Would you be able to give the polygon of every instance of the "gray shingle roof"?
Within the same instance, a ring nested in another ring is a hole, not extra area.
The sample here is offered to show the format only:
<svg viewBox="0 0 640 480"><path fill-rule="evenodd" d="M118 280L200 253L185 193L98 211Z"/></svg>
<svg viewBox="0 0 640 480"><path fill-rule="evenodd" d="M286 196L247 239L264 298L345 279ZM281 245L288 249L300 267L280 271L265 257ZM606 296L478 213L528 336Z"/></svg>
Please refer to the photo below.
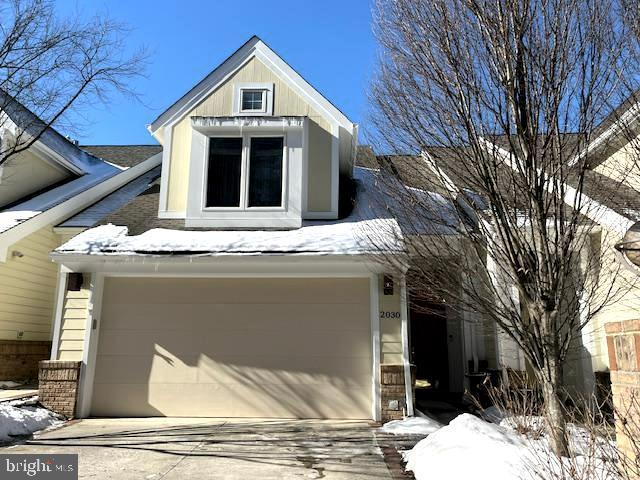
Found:
<svg viewBox="0 0 640 480"><path fill-rule="evenodd" d="M156 154L162 151L162 145L84 145L79 148L97 157L122 167L131 167L136 165Z"/></svg>
<svg viewBox="0 0 640 480"><path fill-rule="evenodd" d="M83 228L89 228L95 226L104 218L122 207L139 195L152 187L153 183L160 177L161 171L161 165L160 165L139 176L87 208L58 225L60 227ZM152 215L157 215L157 210Z"/></svg>

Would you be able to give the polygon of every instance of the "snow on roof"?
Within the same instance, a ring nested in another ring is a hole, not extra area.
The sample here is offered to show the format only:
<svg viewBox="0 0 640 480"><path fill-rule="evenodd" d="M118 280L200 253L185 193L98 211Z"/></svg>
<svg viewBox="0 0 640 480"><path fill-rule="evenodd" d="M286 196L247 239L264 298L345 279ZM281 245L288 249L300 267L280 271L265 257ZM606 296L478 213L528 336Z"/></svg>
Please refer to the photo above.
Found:
<svg viewBox="0 0 640 480"><path fill-rule="evenodd" d="M154 182L160 175L161 171L161 166L157 166L136 178L127 184L108 195L79 213L58 225L60 227L86 228L96 225L99 221L125 204L149 188L150 184Z"/></svg>
<svg viewBox="0 0 640 480"><path fill-rule="evenodd" d="M5 210L0 213L0 234L5 232L26 221L58 205L105 180L121 172L122 170L110 164L100 161L97 165L93 165L90 172L70 182L47 191L37 196Z"/></svg>
<svg viewBox="0 0 640 480"><path fill-rule="evenodd" d="M378 198L383 190L377 181L378 171L357 167L353 173L357 183L357 201L352 213L344 219L333 221L304 221L301 228L292 230L220 231L173 230L158 228L149 230L139 235L129 236L127 227L117 226L112 224L95 227L76 236L55 250L54 255L123 255L146 254L199 254L222 255L234 254L243 255L276 254L339 255L361 255L381 252L400 253L404 251L403 231L391 212L395 203ZM430 201L434 210L439 209L449 213L453 207L445 203L443 197L427 192L420 192L420 202ZM443 225L435 223L421 226L412 225L411 233L431 233ZM444 214L446 233L455 233L451 222L456 219Z"/></svg>

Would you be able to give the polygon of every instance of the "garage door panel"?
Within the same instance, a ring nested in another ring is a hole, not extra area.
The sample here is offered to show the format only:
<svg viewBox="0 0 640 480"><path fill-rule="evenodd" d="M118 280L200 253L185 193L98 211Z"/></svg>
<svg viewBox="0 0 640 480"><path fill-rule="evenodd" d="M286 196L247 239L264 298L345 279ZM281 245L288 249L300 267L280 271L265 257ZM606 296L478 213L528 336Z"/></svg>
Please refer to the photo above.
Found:
<svg viewBox="0 0 640 480"><path fill-rule="evenodd" d="M105 284L92 409L92 415L144 416L148 415L316 418L369 418L371 401L371 346L368 279L108 279Z"/></svg>
<svg viewBox="0 0 640 480"><path fill-rule="evenodd" d="M369 326L360 322L348 320L368 314L368 305L358 304L340 304L326 303L277 305L279 304L215 304L211 303L190 305L177 304L134 304L112 303L104 308L103 315L110 318L109 328L120 330L146 330L150 328L158 330L173 330L203 328L223 331L240 328L259 328L267 325L270 330L288 330L298 328L307 328L311 325L315 328L341 331L350 330L362 332L369 331Z"/></svg>
<svg viewBox="0 0 640 480"><path fill-rule="evenodd" d="M365 418L362 413L370 410L369 400L362 396L359 391L346 391L342 388L324 385L309 386L296 395L288 385L276 385L198 384L194 385L166 384L136 385L124 384L113 384L109 385L96 385L93 404L93 416L120 416L124 406L131 416L175 416L192 417L194 411L206 411L211 417L258 417L281 418ZM189 391L188 402L185 398L185 390ZM127 405L121 405L121 400Z"/></svg>
<svg viewBox="0 0 640 480"><path fill-rule="evenodd" d="M167 283L167 279L153 278L121 278L114 282L108 280L105 286L105 295L118 299L118 303L139 304L181 304L232 303L239 304L262 303L271 304L296 303L300 304L317 302L317 292L321 291L331 298L331 303L360 303L360 299L369 293L368 285L348 278L325 279L299 278L292 281L288 279L240 278L230 278L217 282L215 288L211 289L211 279L191 278L175 279ZM130 294L134 290L138 293L135 297Z"/></svg>

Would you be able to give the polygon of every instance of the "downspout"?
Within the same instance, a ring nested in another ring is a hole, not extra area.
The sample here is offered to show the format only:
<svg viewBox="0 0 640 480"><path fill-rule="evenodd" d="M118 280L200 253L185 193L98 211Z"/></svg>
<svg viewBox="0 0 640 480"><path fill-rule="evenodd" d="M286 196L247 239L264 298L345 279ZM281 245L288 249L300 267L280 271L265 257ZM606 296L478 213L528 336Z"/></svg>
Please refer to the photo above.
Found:
<svg viewBox="0 0 640 480"><path fill-rule="evenodd" d="M412 384L411 367L409 358L408 309L406 290L406 278L404 274L400 280L400 302L402 349L402 354L404 371L405 393L405 398L407 409L407 416L414 416L414 409Z"/></svg>

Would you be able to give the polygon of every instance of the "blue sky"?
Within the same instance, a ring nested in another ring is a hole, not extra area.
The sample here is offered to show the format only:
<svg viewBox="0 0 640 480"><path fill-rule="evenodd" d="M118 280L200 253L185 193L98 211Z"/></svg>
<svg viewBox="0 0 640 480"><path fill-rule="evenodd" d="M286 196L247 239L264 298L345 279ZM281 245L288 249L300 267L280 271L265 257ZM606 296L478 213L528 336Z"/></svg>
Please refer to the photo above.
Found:
<svg viewBox="0 0 640 480"><path fill-rule="evenodd" d="M376 45L371 30L371 0L211 0L207 1L91 0L60 0L59 13L84 16L104 14L128 24L132 30L127 40L128 48L146 47L150 54L146 77L135 81L134 88L143 95L141 103L128 98L117 97L108 107L85 108L82 112L83 128L74 134L82 144L145 144L154 142L145 126L255 33L355 122L361 123L366 115L366 88L374 69Z"/></svg>

